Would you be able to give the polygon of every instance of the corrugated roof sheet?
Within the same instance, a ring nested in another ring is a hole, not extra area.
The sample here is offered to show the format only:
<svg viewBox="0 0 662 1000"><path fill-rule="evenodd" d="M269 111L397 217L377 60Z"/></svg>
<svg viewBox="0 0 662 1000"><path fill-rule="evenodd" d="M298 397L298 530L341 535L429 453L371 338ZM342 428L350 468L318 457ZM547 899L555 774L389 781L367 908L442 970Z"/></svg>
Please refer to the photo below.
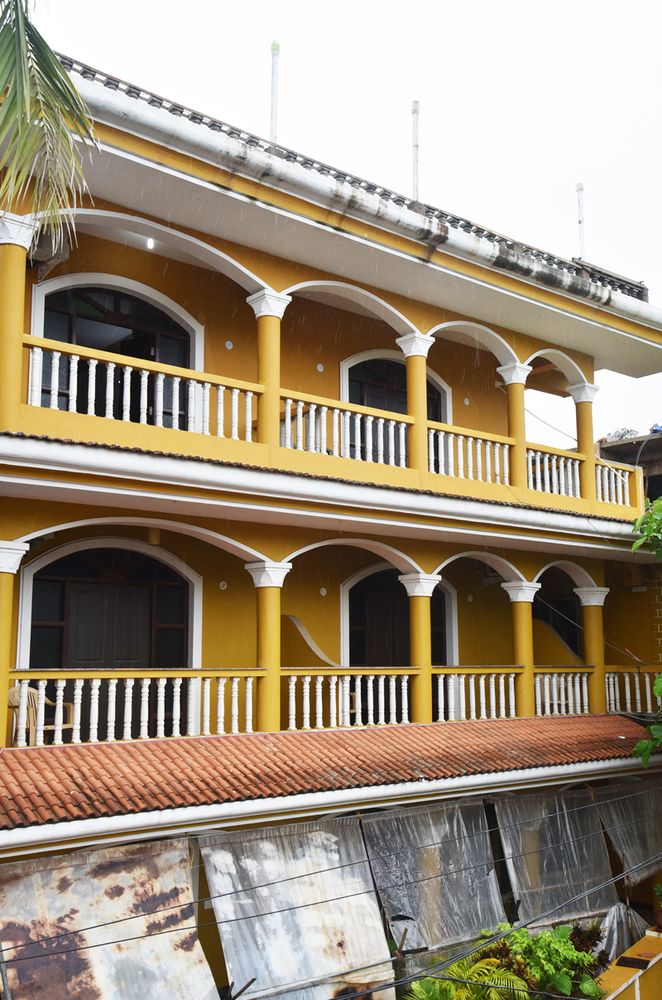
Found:
<svg viewBox="0 0 662 1000"><path fill-rule="evenodd" d="M494 773L527 768L564 765L630 757L634 743L642 737L643 728L631 720L616 716L474 721L363 729L203 737L1 750L0 755L0 829L184 807L254 800L281 796Z"/></svg>

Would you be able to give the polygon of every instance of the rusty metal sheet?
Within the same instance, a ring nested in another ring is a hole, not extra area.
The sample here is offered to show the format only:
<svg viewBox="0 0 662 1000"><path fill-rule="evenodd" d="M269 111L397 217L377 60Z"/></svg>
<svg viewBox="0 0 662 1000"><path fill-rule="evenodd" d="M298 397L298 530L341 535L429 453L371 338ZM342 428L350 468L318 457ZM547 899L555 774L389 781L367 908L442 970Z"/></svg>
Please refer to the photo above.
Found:
<svg viewBox="0 0 662 1000"><path fill-rule="evenodd" d="M261 829L219 833L200 838L199 842L230 980L239 988L256 977L244 995L250 999L284 992L284 1000L323 1000L390 982L393 976L389 950L358 819L353 817ZM388 989L378 992L378 1000L392 1000L395 991Z"/></svg>
<svg viewBox="0 0 662 1000"><path fill-rule="evenodd" d="M216 1000L218 993L197 936L187 842L181 839L80 852L0 866L0 942L3 948L12 1000L159 1000L191 996L198 1000ZM175 904L183 904L173 909L161 909Z"/></svg>

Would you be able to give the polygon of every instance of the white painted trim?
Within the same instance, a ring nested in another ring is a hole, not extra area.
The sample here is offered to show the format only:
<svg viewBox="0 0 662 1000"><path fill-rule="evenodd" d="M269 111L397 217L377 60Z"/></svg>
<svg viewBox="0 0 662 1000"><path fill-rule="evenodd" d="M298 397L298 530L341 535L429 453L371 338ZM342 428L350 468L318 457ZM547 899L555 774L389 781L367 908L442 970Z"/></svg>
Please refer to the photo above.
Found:
<svg viewBox="0 0 662 1000"><path fill-rule="evenodd" d="M424 597L431 598L434 590L441 581L441 577L434 574L416 573L399 575L399 581L404 587L408 597Z"/></svg>
<svg viewBox="0 0 662 1000"><path fill-rule="evenodd" d="M370 349L353 355L341 360L340 365L340 402L349 402L349 374L352 367L365 361L377 359L385 359L394 361L406 368L406 363L402 351L389 349ZM452 424L452 390L449 384L429 366L426 366L426 378L435 384L441 394L443 403L442 410L443 423Z"/></svg>
<svg viewBox="0 0 662 1000"><path fill-rule="evenodd" d="M8 212L4 212L0 218L0 245L12 245L19 246L27 252L31 246L38 228L35 216L23 216Z"/></svg>
<svg viewBox="0 0 662 1000"><path fill-rule="evenodd" d="M592 606L603 607L605 600L609 593L610 588L602 587L576 587L572 589L579 599L582 607Z"/></svg>
<svg viewBox="0 0 662 1000"><path fill-rule="evenodd" d="M435 574L443 574L443 571L446 567L459 559L467 558L482 562L496 571L507 581L514 582L526 582L522 573L513 564L503 557L496 554L485 551L467 551L455 554L445 559L434 571Z"/></svg>
<svg viewBox="0 0 662 1000"><path fill-rule="evenodd" d="M291 301L292 297L266 289L263 289L249 296L246 300L254 312L256 319L267 316L282 319L286 309Z"/></svg>
<svg viewBox="0 0 662 1000"><path fill-rule="evenodd" d="M395 567L390 562L381 561L362 568L340 584L340 662L343 667L350 667L349 616L349 595L353 586L369 576ZM437 585L444 592L446 599L446 642L448 666L457 665L459 661L458 630L458 613L457 590L443 578Z"/></svg>
<svg viewBox="0 0 662 1000"><path fill-rule="evenodd" d="M349 546L371 552L379 556L404 573L423 572L413 559L389 544L370 539L341 537L315 542L298 549L287 555L284 561L290 562L302 554L321 548L329 546Z"/></svg>
<svg viewBox="0 0 662 1000"><path fill-rule="evenodd" d="M313 637L308 629L298 616L290 614L283 614L282 618L288 619L299 633L301 637L315 656L331 667L340 669L341 665L326 655Z"/></svg>
<svg viewBox="0 0 662 1000"><path fill-rule="evenodd" d="M74 274L66 274L33 285L31 335L37 337L44 337L45 307L45 299L51 293L67 289L96 286L122 291L149 302L166 314L183 328L189 335L191 342L191 366L193 370L204 371L204 326L188 312L172 299L150 286L121 275L98 272L82 272Z"/></svg>
<svg viewBox="0 0 662 1000"><path fill-rule="evenodd" d="M363 806L381 807L487 794L585 782L619 775L648 774L638 758L622 759L520 769L495 773L408 782L196 806L36 825L3 831L1 856L48 851L51 844L74 841L78 847L97 842L134 841L208 829L250 825L294 816L302 817L353 811ZM8 749L5 753L31 753L33 748L20 750ZM232 740L238 737L225 736L218 739ZM325 738L320 732L315 739ZM658 770L652 762L650 769Z"/></svg>
<svg viewBox="0 0 662 1000"><path fill-rule="evenodd" d="M293 565L289 562L260 561L246 564L245 569L250 574L255 588L282 588L286 577Z"/></svg>
<svg viewBox="0 0 662 1000"><path fill-rule="evenodd" d="M98 548L130 550L150 557L171 567L189 583L189 608L188 651L190 668L200 669L202 660L202 625L203 577L177 556L160 547L130 537L112 536L79 538L51 549L37 556L21 568L20 579L16 662L18 670L29 670L30 656L33 583L35 574L47 565L73 553Z"/></svg>
<svg viewBox="0 0 662 1000"><path fill-rule="evenodd" d="M528 377L532 370L532 366L519 363L509 363L509 364L498 366L496 370L503 380L505 385L516 384L520 384L525 385Z"/></svg>
<svg viewBox="0 0 662 1000"><path fill-rule="evenodd" d="M506 340L490 328L482 324L470 321L448 321L436 325L427 331L427 335L438 337L442 332L450 340L474 347L478 345L495 356L501 366L507 366L513 364L521 365L520 360ZM458 337L447 336L454 332L461 335Z"/></svg>
<svg viewBox="0 0 662 1000"><path fill-rule="evenodd" d="M15 575L18 571L22 560L25 554L29 551L29 547L26 543L14 541L3 541L0 541L0 573L4 574Z"/></svg>
<svg viewBox="0 0 662 1000"><path fill-rule="evenodd" d="M557 568L566 573L578 588L591 588L595 589L598 585L588 571L579 565L569 560L555 560L548 563L539 570L535 576L533 582L538 582L546 571L552 568Z"/></svg>
<svg viewBox="0 0 662 1000"><path fill-rule="evenodd" d="M578 384L567 385L567 392L573 399L575 403L587 402L592 404L598 392L599 388L598 384L593 384L586 381Z"/></svg>
<svg viewBox="0 0 662 1000"><path fill-rule="evenodd" d="M590 384L584 373L575 361L574 361L564 352L555 348L544 348L535 352L527 358L525 364L530 365L533 360L540 357L544 358L552 362L565 377L568 383L572 385L575 389L580 385L585 386Z"/></svg>
<svg viewBox="0 0 662 1000"><path fill-rule="evenodd" d="M541 584L528 582L502 582L501 587L507 593L511 603L533 603L536 593L540 590Z"/></svg>
<svg viewBox="0 0 662 1000"><path fill-rule="evenodd" d="M394 329L401 335L419 332L412 322L386 301L361 286L338 280L310 280L295 284L285 290L282 294L291 296L305 289L315 289L336 291L339 298L363 306L376 318L386 323Z"/></svg>

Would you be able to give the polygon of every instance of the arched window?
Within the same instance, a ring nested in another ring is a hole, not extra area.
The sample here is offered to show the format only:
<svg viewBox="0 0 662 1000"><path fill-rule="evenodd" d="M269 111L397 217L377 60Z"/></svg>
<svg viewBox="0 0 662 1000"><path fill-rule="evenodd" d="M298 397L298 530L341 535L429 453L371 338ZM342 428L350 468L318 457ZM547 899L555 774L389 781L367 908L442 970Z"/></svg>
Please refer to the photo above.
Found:
<svg viewBox="0 0 662 1000"><path fill-rule="evenodd" d="M349 369L349 402L398 413L407 413L406 367L404 361L383 357L375 357L354 363ZM428 420L444 422L448 421L448 410L446 394L437 380L428 374L427 387Z"/></svg>
<svg viewBox="0 0 662 1000"><path fill-rule="evenodd" d="M43 336L53 340L139 359L185 368L190 368L191 343L189 333L170 316L149 302L118 289L95 286L82 286L55 291L45 297ZM146 388L147 399L141 400L141 385L138 373L134 373L131 384L131 421L140 422L141 404L146 410L146 423L153 423L154 379L150 379ZM105 416L106 368L100 366L96 372L94 413L98 416ZM67 366L61 364L59 372L58 409L69 409L69 383ZM163 425L173 426L173 387L171 379L166 379L163 386L164 396ZM123 370L119 363L115 371L114 416L121 419ZM79 377L76 405L77 412L88 412L87 380ZM180 418L174 424L185 427L186 413L184 393L178 392L177 410ZM44 356L44 386L50 386L51 355ZM43 392L42 405L49 405L47 388Z"/></svg>

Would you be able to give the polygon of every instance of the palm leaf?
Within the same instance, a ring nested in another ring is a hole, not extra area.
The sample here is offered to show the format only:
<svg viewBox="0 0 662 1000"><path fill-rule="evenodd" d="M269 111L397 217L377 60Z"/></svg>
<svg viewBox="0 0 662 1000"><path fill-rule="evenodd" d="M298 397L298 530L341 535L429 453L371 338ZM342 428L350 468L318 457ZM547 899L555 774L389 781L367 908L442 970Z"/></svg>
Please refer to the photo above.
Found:
<svg viewBox="0 0 662 1000"><path fill-rule="evenodd" d="M87 108L60 62L30 19L27 0L0 0L0 171L0 209L4 211L19 210L24 200L28 199L32 213L38 214L55 247L60 244L65 230L73 230L73 212L86 190L80 149L95 139Z"/></svg>

